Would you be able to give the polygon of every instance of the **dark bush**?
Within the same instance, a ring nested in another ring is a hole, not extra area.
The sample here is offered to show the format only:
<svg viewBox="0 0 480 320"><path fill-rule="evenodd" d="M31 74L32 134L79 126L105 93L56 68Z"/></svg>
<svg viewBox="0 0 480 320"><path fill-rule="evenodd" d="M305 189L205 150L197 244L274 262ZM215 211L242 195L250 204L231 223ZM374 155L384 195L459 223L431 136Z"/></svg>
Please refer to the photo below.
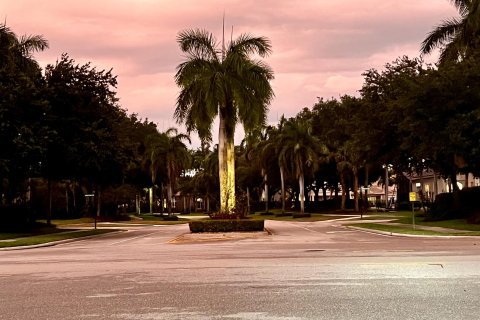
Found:
<svg viewBox="0 0 480 320"><path fill-rule="evenodd" d="M165 215L167 216L163 216L162 219L164 221L176 221L180 220L178 218L178 216L174 215Z"/></svg>
<svg viewBox="0 0 480 320"><path fill-rule="evenodd" d="M222 232L257 231L264 231L264 220L201 220L199 221L193 221L189 222L190 231L193 233L210 232Z"/></svg>
<svg viewBox="0 0 480 320"><path fill-rule="evenodd" d="M291 216L294 214L291 212L287 212L283 213L279 213L275 214L275 217L284 217Z"/></svg>
<svg viewBox="0 0 480 320"><path fill-rule="evenodd" d="M11 205L2 205L0 208L0 231L21 231L26 230L30 228L35 224L35 220L32 212L29 207L25 206Z"/></svg>
<svg viewBox="0 0 480 320"><path fill-rule="evenodd" d="M309 213L293 213L292 217L295 219L296 218L304 218L311 217L311 214Z"/></svg>
<svg viewBox="0 0 480 320"><path fill-rule="evenodd" d="M480 216L480 187L474 187L472 188L466 188L454 193L447 193L439 194L432 205L431 209L427 216L427 220L437 220L460 219L467 219L472 222L478 220L474 217Z"/></svg>
<svg viewBox="0 0 480 320"><path fill-rule="evenodd" d="M453 218L453 213L454 197L453 193L444 193L437 195L425 220L436 221L441 220L445 220Z"/></svg>
<svg viewBox="0 0 480 320"><path fill-rule="evenodd" d="M209 217L214 220L235 220L243 218L239 215L233 212L231 213L225 213L215 212L209 214Z"/></svg>
<svg viewBox="0 0 480 320"><path fill-rule="evenodd" d="M264 212L260 212L259 215L264 216L273 216L274 214L275 213L268 211L270 212L268 212L262 211Z"/></svg>
<svg viewBox="0 0 480 320"><path fill-rule="evenodd" d="M468 218L474 215L480 211L480 187L473 187L471 188L467 188L463 189L457 193L455 193L454 202L454 211L455 215L461 218Z"/></svg>

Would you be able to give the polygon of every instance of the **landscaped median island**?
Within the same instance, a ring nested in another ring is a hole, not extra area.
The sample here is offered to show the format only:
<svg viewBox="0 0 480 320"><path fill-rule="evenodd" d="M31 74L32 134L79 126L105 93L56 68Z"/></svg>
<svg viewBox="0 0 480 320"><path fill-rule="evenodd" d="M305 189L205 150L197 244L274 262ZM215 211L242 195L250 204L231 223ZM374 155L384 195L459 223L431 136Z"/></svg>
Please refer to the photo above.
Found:
<svg viewBox="0 0 480 320"><path fill-rule="evenodd" d="M190 231L193 233L214 232L249 232L264 231L264 220L235 219L223 219L219 220L213 219L211 220L201 220L193 221L189 222Z"/></svg>

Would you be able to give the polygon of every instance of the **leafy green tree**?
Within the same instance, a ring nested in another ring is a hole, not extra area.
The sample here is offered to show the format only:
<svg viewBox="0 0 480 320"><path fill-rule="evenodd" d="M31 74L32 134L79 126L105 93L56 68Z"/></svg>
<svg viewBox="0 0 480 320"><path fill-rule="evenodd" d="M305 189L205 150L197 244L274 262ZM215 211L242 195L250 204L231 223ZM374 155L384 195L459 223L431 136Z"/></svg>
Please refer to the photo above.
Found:
<svg viewBox="0 0 480 320"><path fill-rule="evenodd" d="M456 61L464 58L468 55L470 50L477 48L480 44L480 0L450 0L459 12L460 18L453 18L444 21L433 29L422 43L421 50L423 54L430 54L436 48L440 48L441 52L439 60L442 63Z"/></svg>
<svg viewBox="0 0 480 320"><path fill-rule="evenodd" d="M370 113L372 124L371 130L375 130L377 134L372 135L376 141L374 156L380 164L391 164L398 174L410 171L413 163L418 163L421 159L414 159L414 154L415 142L406 140L410 137L420 137L423 132L413 132L409 124L403 121L410 116L407 106L411 104L411 93L421 91L420 79L427 71L422 60L409 58L405 56L386 64L384 70L380 71L373 69L367 70L364 74L365 80L361 90L363 102L376 111ZM411 132L407 136L403 130ZM399 124L404 123L405 127ZM430 111L435 112L434 108Z"/></svg>
<svg viewBox="0 0 480 320"><path fill-rule="evenodd" d="M47 151L42 164L43 174L50 180L73 179L77 181L85 181L84 186L94 192L97 204L97 216L101 210L101 188L113 184L122 182L124 175L124 169L125 158L129 156L123 153L124 149L120 145L120 138L121 124L126 116L125 111L118 106L115 89L117 82L111 71L97 70L90 63L79 65L65 53L54 65L48 65L45 72L49 109L45 115L49 128L54 128L53 135L47 143Z"/></svg>
<svg viewBox="0 0 480 320"><path fill-rule="evenodd" d="M405 105L407 109L406 115L399 124L401 134L405 137L403 145L410 149L414 159L419 159L444 177L450 178L454 190L458 190L456 177L459 172L465 173L472 172L478 174L478 165L479 161L478 142L480 138L476 123L479 119L480 109L479 83L480 61L478 52L455 64L445 65L437 70L433 69L426 70L422 75L418 77L417 83L408 90Z"/></svg>
<svg viewBox="0 0 480 320"><path fill-rule="evenodd" d="M225 47L219 48L216 40L212 34L204 30L186 30L179 34L178 41L182 51L187 55L186 61L182 62L177 68L175 79L181 90L177 100L175 116L178 121L186 124L188 132L196 131L202 140L210 140L212 123L215 117L219 115L219 148L220 212L230 212L235 205L234 146L234 137L235 127L238 122L242 123L247 133L265 122L267 107L273 97L273 91L269 82L273 77L273 73L269 66L250 57L251 54L257 54L261 57L267 56L271 50L270 42L265 37L254 37L244 34L233 40Z"/></svg>
<svg viewBox="0 0 480 320"><path fill-rule="evenodd" d="M4 24L0 24L0 193L3 195L1 201L8 204L12 202L15 198L24 200L25 190L22 185L26 178L38 174L40 161L45 150L41 138L49 131L41 121L46 108L46 101L44 97L44 84L39 66L33 57L34 53L48 48L48 42L41 36L23 36L19 37L8 27Z"/></svg>

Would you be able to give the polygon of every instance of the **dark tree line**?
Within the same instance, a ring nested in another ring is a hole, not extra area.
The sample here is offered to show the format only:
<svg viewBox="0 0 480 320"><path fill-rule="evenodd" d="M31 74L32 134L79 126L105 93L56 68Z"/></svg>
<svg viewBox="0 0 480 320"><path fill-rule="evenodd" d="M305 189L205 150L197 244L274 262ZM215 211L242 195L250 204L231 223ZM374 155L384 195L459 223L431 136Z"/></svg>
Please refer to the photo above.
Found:
<svg viewBox="0 0 480 320"><path fill-rule="evenodd" d="M0 188L2 211L12 206L38 206L32 209L46 215L49 220L53 211L80 214L86 210L104 212L101 206L103 192L127 185L131 185L130 198L141 190L166 178L160 175L152 181L150 176L151 152L147 137L160 136L155 124L138 118L136 114L129 115L118 103L116 92L117 79L110 70L98 70L89 63L81 65L64 53L56 63L48 65L43 73L32 55L35 51L46 49L49 43L40 36L19 37L3 24L0 30ZM84 196L95 193L94 203ZM59 194L63 194L62 201L57 200ZM37 196L34 202L35 191Z"/></svg>

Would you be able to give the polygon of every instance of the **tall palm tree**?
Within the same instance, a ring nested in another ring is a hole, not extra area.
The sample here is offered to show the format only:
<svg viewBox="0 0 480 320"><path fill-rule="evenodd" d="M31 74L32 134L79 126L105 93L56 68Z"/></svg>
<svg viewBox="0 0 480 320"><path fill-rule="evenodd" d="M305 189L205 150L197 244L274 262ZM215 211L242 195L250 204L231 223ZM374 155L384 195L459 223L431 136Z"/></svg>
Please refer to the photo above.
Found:
<svg viewBox="0 0 480 320"><path fill-rule="evenodd" d="M283 166L285 168L295 175L298 180L299 186L299 196L301 212L303 214L305 210L304 200L305 196L304 188L305 174L308 168L312 168L314 170L318 163L319 142L317 138L312 135L312 130L311 125L308 121L300 119L290 119L285 123L279 140L281 146L279 159Z"/></svg>
<svg viewBox="0 0 480 320"><path fill-rule="evenodd" d="M269 82L273 77L273 72L269 66L263 62L254 59L249 56L256 53L262 58L267 56L271 51L271 46L269 40L263 37L253 37L247 34L241 35L226 46L222 43L221 48L212 34L204 30L195 29L180 32L177 39L181 49L186 55L186 60L179 65L175 77L176 82L181 90L177 100L177 104L174 116L180 124L185 122L188 132L196 131L202 140L211 140L211 127L214 119L218 114L219 118L218 153L219 159L220 199L220 212L230 212L235 206L234 139L235 126L239 121L248 133L256 127L265 123L268 106L274 95Z"/></svg>
<svg viewBox="0 0 480 320"><path fill-rule="evenodd" d="M456 61L468 55L469 50L480 47L480 0L450 0L457 9L460 15L460 18L453 18L444 21L435 27L428 35L422 43L421 52L424 54L430 54L436 48L440 48L440 55L439 62L443 63L451 61Z"/></svg>
<svg viewBox="0 0 480 320"><path fill-rule="evenodd" d="M282 147L282 135L284 127L286 120L283 114L278 125L277 130L277 134L275 137L276 153L278 160L280 174L281 186L281 193L282 209L281 213L284 214L285 212L285 202L286 198L285 183L285 164L281 157L280 152L280 151Z"/></svg>
<svg viewBox="0 0 480 320"><path fill-rule="evenodd" d="M151 154L152 167L155 173L159 166L163 166L166 168L167 178L167 210L170 217L172 214L172 206L173 192L176 185L176 181L182 170L187 169L191 161L191 156L189 151L183 141L186 140L190 142L189 136L184 134L179 134L177 128L170 128L164 133L160 135L160 138L157 143L152 149Z"/></svg>
<svg viewBox="0 0 480 320"><path fill-rule="evenodd" d="M276 152L276 146L274 142L275 132L275 128L271 126L267 126L262 128L258 128L247 135L245 140L246 140L248 150L246 154L247 160L251 161L260 168L263 181L265 202L265 212L269 212L269 184L268 173L273 160L277 157Z"/></svg>

